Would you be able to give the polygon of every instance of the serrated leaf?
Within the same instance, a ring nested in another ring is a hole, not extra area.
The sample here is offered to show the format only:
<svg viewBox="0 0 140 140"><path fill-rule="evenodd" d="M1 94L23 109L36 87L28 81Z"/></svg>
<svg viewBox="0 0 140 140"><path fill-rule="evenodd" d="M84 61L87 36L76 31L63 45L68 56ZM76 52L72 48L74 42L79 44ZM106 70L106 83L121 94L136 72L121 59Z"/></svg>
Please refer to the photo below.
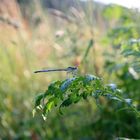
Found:
<svg viewBox="0 0 140 140"><path fill-rule="evenodd" d="M35 97L35 107L39 106L41 101L44 96L44 93L42 93L38 95Z"/></svg>
<svg viewBox="0 0 140 140"><path fill-rule="evenodd" d="M54 100L50 101L48 101L48 104L47 102L43 109L43 114L47 114L50 110L51 111L52 108L54 104Z"/></svg>
<svg viewBox="0 0 140 140"><path fill-rule="evenodd" d="M82 95L83 99L87 99L88 94L85 92L83 92Z"/></svg>
<svg viewBox="0 0 140 140"><path fill-rule="evenodd" d="M66 107L73 103L71 98L67 98L69 99L64 100L60 106L62 107Z"/></svg>
<svg viewBox="0 0 140 140"><path fill-rule="evenodd" d="M59 109L59 113L62 115L63 114L61 109L62 107L66 107L72 104L73 103L71 99L72 98L67 98L69 99L64 100L60 106Z"/></svg>

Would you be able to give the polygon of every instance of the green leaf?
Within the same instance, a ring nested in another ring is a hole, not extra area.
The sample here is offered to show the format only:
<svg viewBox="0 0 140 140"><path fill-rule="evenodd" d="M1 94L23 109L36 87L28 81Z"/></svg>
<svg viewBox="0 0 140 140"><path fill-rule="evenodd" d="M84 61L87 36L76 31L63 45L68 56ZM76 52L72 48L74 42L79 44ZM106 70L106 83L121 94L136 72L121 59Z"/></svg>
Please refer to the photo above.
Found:
<svg viewBox="0 0 140 140"><path fill-rule="evenodd" d="M42 99L43 97L44 99L44 93L40 93L42 94L37 95L35 99L35 107L39 106L41 103L40 103Z"/></svg>
<svg viewBox="0 0 140 140"><path fill-rule="evenodd" d="M69 99L64 100L60 106L61 107L66 107L73 103L73 102L71 98L67 98Z"/></svg>
<svg viewBox="0 0 140 140"><path fill-rule="evenodd" d="M43 114L45 114L45 115L49 112L50 112L54 104L54 100L49 100L46 104L43 109Z"/></svg>
<svg viewBox="0 0 140 140"><path fill-rule="evenodd" d="M67 98L69 99L64 100L60 106L59 109L59 113L62 114L63 114L61 109L62 107L66 107L72 104L73 103L71 99L72 98Z"/></svg>

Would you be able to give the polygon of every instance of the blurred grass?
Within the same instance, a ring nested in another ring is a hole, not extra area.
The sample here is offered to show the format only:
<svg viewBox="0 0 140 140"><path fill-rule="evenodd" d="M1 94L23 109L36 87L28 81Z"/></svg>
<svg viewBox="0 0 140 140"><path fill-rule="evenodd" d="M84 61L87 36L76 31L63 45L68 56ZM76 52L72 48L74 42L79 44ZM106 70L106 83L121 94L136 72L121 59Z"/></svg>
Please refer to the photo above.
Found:
<svg viewBox="0 0 140 140"><path fill-rule="evenodd" d="M57 30L50 20L48 14L41 9L39 2L34 3L34 7L38 12L38 13L41 18L42 22L36 27L28 31L27 32L20 28L16 29L5 24L0 31L0 58L1 62L0 69L1 74L0 75L1 82L0 87L0 101L0 106L1 110L0 115L1 121L0 130L1 132L0 137L3 139L26 139L30 138L34 139L38 139L38 135L40 132L40 138L42 139L62 135L57 129L63 129L64 125L59 128L59 121L63 121L61 117L56 120L56 135L52 130L51 122L49 120L51 128L47 127L47 135L43 129L45 125L42 119L32 117L33 101L34 97L39 92L44 91L47 87L47 85L50 81L61 78L61 79L66 77L66 74L62 73L43 74L37 75L33 74L33 71L38 69L45 68L56 68L67 67L73 65L79 65L82 57L80 53L88 43L88 38L91 39L91 35L88 35L90 31L88 28L86 35L89 36L85 41L83 36L85 31L79 31L78 25L74 23L65 23L65 21L61 21L64 26L60 28L60 24ZM50 118L53 122L57 116L54 116ZM63 32L62 37L61 35L57 37L57 33ZM27 37L29 32L32 36ZM83 25L80 26L83 28Z"/></svg>
<svg viewBox="0 0 140 140"><path fill-rule="evenodd" d="M140 135L136 134L140 129L140 124L136 125L137 119L131 115L135 119L131 126L129 126L129 119L127 123L120 123L125 120L125 116L122 111L119 115L114 113L112 107L107 108L109 104L104 100L101 101L105 106L104 112L101 112L96 106L92 99L83 102L71 107L66 112L64 116L60 116L57 112L52 112L45 123L40 116L32 117L33 101L34 97L40 92L46 90L47 86L51 81L55 81L57 79L67 78L65 73L40 74L36 75L32 71L44 68L63 68L75 65L79 65L79 73L84 74L91 73L102 77L106 77L105 81L110 81L110 73L107 73L103 66L106 60L104 59L103 52L107 51L111 52L111 47L103 47L100 43L106 29L104 29L103 23L97 23L97 19L93 19L93 14L92 12L94 8L90 0L87 6L88 8L80 13L75 8L75 16L71 16L72 20L71 22L49 14L46 10L42 9L41 5L38 0L32 3L33 12L42 20L37 25L31 22L29 27L25 30L21 28L15 29L9 25L3 24L0 29L0 58L1 62L0 67L0 82L1 80L0 89L0 138L5 140L12 139L30 139L34 140L45 139L65 139L70 140L75 139L84 140L97 139L102 139L106 138L111 139L116 136L127 136L140 137ZM127 133L119 127L128 128ZM115 26L114 20L112 20L111 26ZM132 127L134 127L134 131L131 131ZM117 104L113 106L117 108ZM116 18L119 18L118 14ZM82 61L83 57L85 61ZM113 105L110 102L109 105ZM124 135L119 135L124 133Z"/></svg>

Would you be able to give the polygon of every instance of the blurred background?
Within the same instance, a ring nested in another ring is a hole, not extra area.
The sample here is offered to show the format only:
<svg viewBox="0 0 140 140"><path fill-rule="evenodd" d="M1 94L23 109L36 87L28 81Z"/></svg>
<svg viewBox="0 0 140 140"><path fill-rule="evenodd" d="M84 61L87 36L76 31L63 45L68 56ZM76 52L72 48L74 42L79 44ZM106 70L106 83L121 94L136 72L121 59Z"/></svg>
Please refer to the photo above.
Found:
<svg viewBox="0 0 140 140"><path fill-rule="evenodd" d="M32 73L36 70L46 68L66 68L69 66L79 66L79 74L93 74L103 78L105 83L116 83L123 91L124 97L134 99L136 105L140 107L140 91L139 87L140 83L139 73L134 70L131 66L132 57L126 59L121 53L121 43L133 38L137 39L140 38L140 14L138 8L129 8L114 4L104 4L101 2L88 0L79 1L81 0L0 0L0 139L3 140L110 140L115 139L118 137L135 138L140 139L140 120L131 112L124 109L120 110L121 104L103 99L101 100L102 110L99 109L92 98L74 105L65 110L65 112L63 116L58 113L58 111L51 112L48 116L46 123L40 115L32 116L32 111L34 107L34 99L36 95L46 90L49 83L58 80L62 80L66 78L66 73L37 74Z"/></svg>

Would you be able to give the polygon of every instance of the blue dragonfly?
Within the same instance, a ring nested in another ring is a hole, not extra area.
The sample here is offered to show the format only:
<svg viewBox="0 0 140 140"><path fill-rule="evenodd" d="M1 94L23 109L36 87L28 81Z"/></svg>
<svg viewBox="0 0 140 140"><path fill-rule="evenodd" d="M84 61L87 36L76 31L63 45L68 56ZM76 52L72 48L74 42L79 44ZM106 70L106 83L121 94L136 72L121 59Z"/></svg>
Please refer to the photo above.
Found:
<svg viewBox="0 0 140 140"><path fill-rule="evenodd" d="M68 73L66 74L72 73L74 75L78 74L77 73L78 68L76 67L70 67L66 68L62 68L54 69L50 69L38 70L33 73L38 73L51 72L55 72L66 71Z"/></svg>

